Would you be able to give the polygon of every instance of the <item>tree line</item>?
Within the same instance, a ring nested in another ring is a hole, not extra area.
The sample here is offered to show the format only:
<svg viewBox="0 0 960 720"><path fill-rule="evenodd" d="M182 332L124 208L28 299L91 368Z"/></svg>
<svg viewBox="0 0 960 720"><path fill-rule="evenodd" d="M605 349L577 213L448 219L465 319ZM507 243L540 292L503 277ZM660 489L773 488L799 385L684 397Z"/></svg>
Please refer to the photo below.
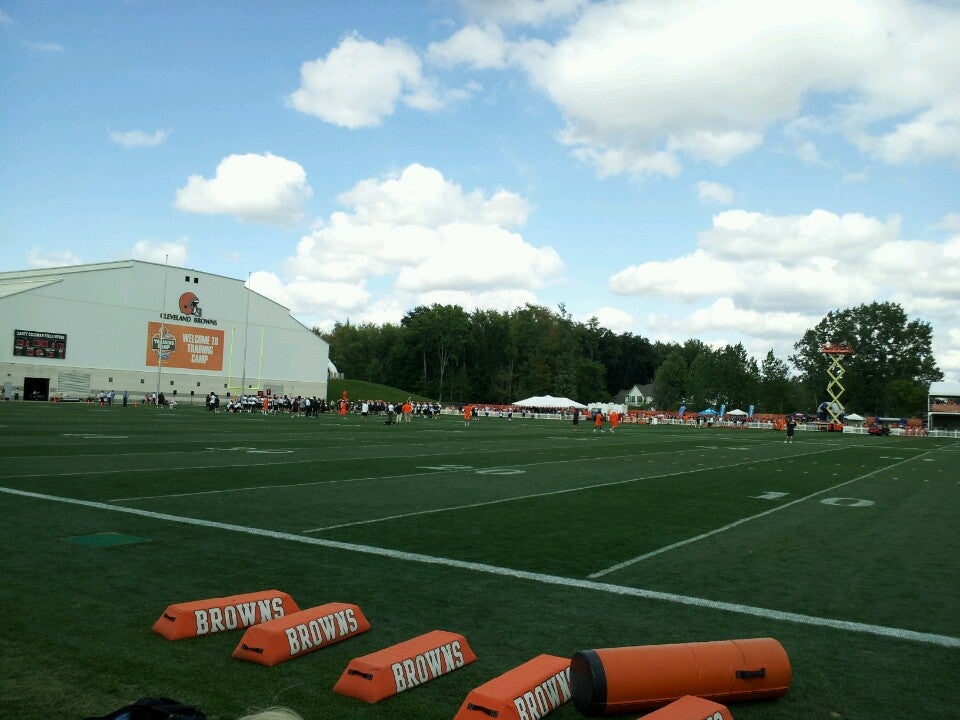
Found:
<svg viewBox="0 0 960 720"><path fill-rule="evenodd" d="M928 323L909 319L897 303L876 303L831 312L794 344L795 354L780 359L771 350L759 363L739 344L714 348L695 338L682 343L654 342L631 333L614 334L595 319L576 323L561 303L556 311L532 303L511 311L477 310L471 313L456 305L419 306L407 312L398 325L337 323L331 332L314 331L330 344L330 358L345 377L393 386L447 403L507 404L532 395L553 394L586 403L609 401L632 385L652 386L653 407L672 412L685 404L690 411L725 404L728 409L754 407L757 413L813 412L827 396L829 358L821 350L822 344L848 342L854 351L843 359L843 406L866 415L918 416L925 412L928 384L943 377L932 356L932 330Z"/></svg>

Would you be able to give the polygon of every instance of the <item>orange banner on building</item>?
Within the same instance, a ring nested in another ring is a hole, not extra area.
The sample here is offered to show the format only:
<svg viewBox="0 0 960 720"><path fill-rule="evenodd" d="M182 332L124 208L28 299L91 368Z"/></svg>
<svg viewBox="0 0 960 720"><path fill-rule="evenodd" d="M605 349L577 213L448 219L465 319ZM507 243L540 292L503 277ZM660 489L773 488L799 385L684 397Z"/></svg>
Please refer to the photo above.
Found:
<svg viewBox="0 0 960 720"><path fill-rule="evenodd" d="M165 367L200 370L223 371L224 331L196 327L155 322L149 322L146 345L146 366L156 367L160 364Z"/></svg>

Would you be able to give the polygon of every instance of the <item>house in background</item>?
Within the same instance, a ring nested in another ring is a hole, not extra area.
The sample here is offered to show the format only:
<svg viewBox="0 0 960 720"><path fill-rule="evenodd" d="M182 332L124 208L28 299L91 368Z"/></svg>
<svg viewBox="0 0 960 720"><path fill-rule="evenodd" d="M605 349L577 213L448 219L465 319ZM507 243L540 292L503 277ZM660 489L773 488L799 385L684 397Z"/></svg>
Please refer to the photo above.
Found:
<svg viewBox="0 0 960 720"><path fill-rule="evenodd" d="M636 384L628 390L621 390L614 399L614 402L630 406L636 406L643 407L651 405L653 401L653 383L640 386Z"/></svg>
<svg viewBox="0 0 960 720"><path fill-rule="evenodd" d="M960 382L932 382L928 394L928 402L927 425L930 430L960 430Z"/></svg>

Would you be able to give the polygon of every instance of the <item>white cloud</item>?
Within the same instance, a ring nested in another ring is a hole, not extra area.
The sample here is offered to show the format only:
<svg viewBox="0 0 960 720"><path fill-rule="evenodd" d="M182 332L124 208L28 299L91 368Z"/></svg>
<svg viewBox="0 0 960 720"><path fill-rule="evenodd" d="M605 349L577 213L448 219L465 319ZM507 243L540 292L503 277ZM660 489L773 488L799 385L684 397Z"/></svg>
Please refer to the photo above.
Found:
<svg viewBox="0 0 960 720"><path fill-rule="evenodd" d="M152 133L137 130L132 131L120 132L111 132L110 137L111 141L118 145L128 148L143 147L150 147L160 145L170 136L170 130L157 130Z"/></svg>
<svg viewBox="0 0 960 720"><path fill-rule="evenodd" d="M840 215L821 210L798 216L776 216L733 209L713 217L713 227L699 234L697 250L668 261L647 262L625 268L610 278L609 289L616 294L638 296L673 306L679 301L693 306L692 310L652 314L645 320L648 333L672 338L738 336L757 349L773 342L782 358L792 352L785 340L795 340L832 310L866 304L882 299L899 303L908 315L948 329L945 335L935 336L936 356L946 371L960 372L960 366L945 360L959 350L948 330L956 326L956 308L960 302L960 235L941 242L901 239L899 218L880 220L855 213Z"/></svg>
<svg viewBox="0 0 960 720"><path fill-rule="evenodd" d="M488 198L480 189L465 193L459 185L446 179L440 171L416 163L408 166L402 172L382 178L372 178L358 182L352 189L341 194L338 199L341 204L352 207L357 220L366 225L385 223L402 226L424 226L435 227L455 222L516 228L525 224L531 209L526 200L514 193L503 190L494 191Z"/></svg>
<svg viewBox="0 0 960 720"><path fill-rule="evenodd" d="M364 179L337 198L348 210L337 212L299 241L295 255L283 262L289 282L275 281L275 294L290 293L296 288L321 294L336 283L363 288L374 279L391 282L390 298L369 295L382 313L414 305L450 301L467 308L507 309L510 303L535 302L534 291L561 280L564 266L554 248L532 246L515 230L525 223L531 209L526 200L514 193L503 189L487 192L480 190L467 191L435 169L415 164L387 177ZM323 316L336 315L336 298L314 303L313 322L324 323ZM359 304L348 314L356 318ZM305 299L299 299L298 308L308 305Z"/></svg>
<svg viewBox="0 0 960 720"><path fill-rule="evenodd" d="M444 41L429 44L428 57L431 61L441 65L450 66L460 64L468 65L476 69L502 69L507 65L511 46L506 41L500 28L494 25L481 26L470 25L461 29Z"/></svg>
<svg viewBox="0 0 960 720"><path fill-rule="evenodd" d="M558 254L551 248L536 248L524 242L521 236L494 225L451 223L437 228L424 252L415 263L400 268L396 288L409 292L425 292L456 287L471 290L484 290L506 288L538 288L558 275L563 266Z"/></svg>
<svg viewBox="0 0 960 720"><path fill-rule="evenodd" d="M698 308L686 316L654 315L647 319L658 332L668 332L674 337L696 337L702 333L714 334L718 331L739 334L749 327L751 335L780 339L795 339L802 336L805 331L820 320L814 316L793 312L760 312L740 307L729 297L721 297L705 307Z"/></svg>
<svg viewBox="0 0 960 720"><path fill-rule="evenodd" d="M33 42L23 41L23 46L35 51L45 53L60 53L64 51L63 46L52 42Z"/></svg>
<svg viewBox="0 0 960 720"><path fill-rule="evenodd" d="M697 185L698 198L701 202L728 205L732 203L734 198L734 192L732 188L718 183L706 181L700 181Z"/></svg>
<svg viewBox="0 0 960 720"><path fill-rule="evenodd" d="M27 260L27 264L29 268L49 268L83 264L81 258L71 251L48 251L37 248L31 248L28 253Z"/></svg>
<svg viewBox="0 0 960 720"><path fill-rule="evenodd" d="M816 210L807 215L775 216L741 210L727 210L714 217L712 228L699 235L699 246L709 251L716 258L726 260L753 260L764 258L792 263L822 256L838 257L854 262L877 244L899 236L900 219L895 216L883 222L857 213L851 213L840 216L824 210Z"/></svg>
<svg viewBox="0 0 960 720"><path fill-rule="evenodd" d="M864 182L869 179L869 173L866 169L861 171L847 173L842 176L841 181L846 184Z"/></svg>
<svg viewBox="0 0 960 720"><path fill-rule="evenodd" d="M825 162L817 146L811 141L803 141L798 144L796 150L797 156L805 163L809 165L823 165Z"/></svg>
<svg viewBox="0 0 960 720"><path fill-rule="evenodd" d="M344 38L327 56L301 64L301 87L289 96L290 105L301 112L315 116L329 123L352 129L379 125L383 118L393 114L399 101L420 110L437 110L443 105L432 82L423 77L420 57L401 40L389 39L381 45L354 34Z"/></svg>
<svg viewBox="0 0 960 720"><path fill-rule="evenodd" d="M960 231L960 213L949 213L938 223L937 227L953 231Z"/></svg>
<svg viewBox="0 0 960 720"><path fill-rule="evenodd" d="M264 155L250 154L228 156L221 161L212 180L195 174L189 178L186 186L177 190L176 207L187 212L206 214L231 214L242 220L284 225L293 225L302 219L306 202L313 193L307 182L305 169L297 163L268 153Z"/></svg>
<svg viewBox="0 0 960 720"><path fill-rule="evenodd" d="M0 11L0 25L10 25L14 23L13 19L8 15L2 11Z"/></svg>
<svg viewBox="0 0 960 720"><path fill-rule="evenodd" d="M537 297L532 291L520 289L503 289L488 291L474 292L470 291L445 289L432 291L423 293L418 296L418 303L423 305L430 306L434 304L447 305L458 305L468 312L480 309L496 310L502 312L510 312L527 304L537 304ZM402 317L403 311L392 322L398 322Z"/></svg>
<svg viewBox="0 0 960 720"><path fill-rule="evenodd" d="M784 124L800 157L809 163L823 163L820 151L806 135L810 132L844 134L861 149L887 162L960 157L960 19L956 6L917 3L906 0L813 0L797 4L772 3L761 0L662 0L625 0L589 5L557 43L528 42L529 54L513 49L508 56L522 62L535 86L543 90L563 113L567 128L558 137L602 176L618 173L677 175L684 156L723 164L760 146L766 130Z"/></svg>
<svg viewBox="0 0 960 720"><path fill-rule="evenodd" d="M759 312L796 312L813 313L873 300L884 285L885 272L880 263L865 267L863 259L878 247L896 238L899 228L898 218L883 222L855 214L840 216L819 209L806 216L771 216L733 209L714 216L712 228L700 234L695 252L667 261L648 262L626 268L612 276L609 283L610 290L618 294L679 299L689 302L714 297L728 297L737 304Z"/></svg>
<svg viewBox="0 0 960 720"><path fill-rule="evenodd" d="M662 297L688 301L734 291L740 284L739 278L730 275L730 265L711 256L702 250L697 250L691 254L669 261L651 261L625 268L612 276L608 284L610 291L616 294Z"/></svg>
<svg viewBox="0 0 960 720"><path fill-rule="evenodd" d="M608 329L617 334L623 333L632 332L636 326L636 320L632 315L622 310L607 306L598 309L588 317L583 318L579 318L579 322L589 322L590 318L595 317L600 326Z"/></svg>
<svg viewBox="0 0 960 720"><path fill-rule="evenodd" d="M365 309L370 299L370 294L360 285L352 283L315 281L305 277L295 277L290 283L285 283L273 273L265 271L251 273L248 286L253 290L287 307L295 314L309 316L327 314L337 317L346 317Z"/></svg>
<svg viewBox="0 0 960 720"><path fill-rule="evenodd" d="M137 242L134 246L131 254L134 259L155 263L168 264L182 267L186 266L188 254L186 238L176 242L159 242L145 239Z"/></svg>
<svg viewBox="0 0 960 720"><path fill-rule="evenodd" d="M575 14L587 4L587 0L460 0L461 6L473 17L504 25L537 25L566 18Z"/></svg>
<svg viewBox="0 0 960 720"><path fill-rule="evenodd" d="M953 102L944 102L933 108L918 114L906 122L898 123L893 131L878 136L857 133L858 144L861 148L886 162L895 164L932 158L960 158L960 99L954 99Z"/></svg>
<svg viewBox="0 0 960 720"><path fill-rule="evenodd" d="M665 151L639 152L627 147L594 147L586 141L572 151L574 157L594 167L599 177L604 178L626 173L642 176L653 175L678 176L682 170L681 165L673 153ZM575 144L581 141L574 141L572 133L566 132L558 136L566 144Z"/></svg>
<svg viewBox="0 0 960 720"><path fill-rule="evenodd" d="M725 131L697 129L678 135L670 135L667 146L671 152L683 152L696 159L706 160L718 165L725 165L731 160L760 146L763 142L763 133L752 131Z"/></svg>

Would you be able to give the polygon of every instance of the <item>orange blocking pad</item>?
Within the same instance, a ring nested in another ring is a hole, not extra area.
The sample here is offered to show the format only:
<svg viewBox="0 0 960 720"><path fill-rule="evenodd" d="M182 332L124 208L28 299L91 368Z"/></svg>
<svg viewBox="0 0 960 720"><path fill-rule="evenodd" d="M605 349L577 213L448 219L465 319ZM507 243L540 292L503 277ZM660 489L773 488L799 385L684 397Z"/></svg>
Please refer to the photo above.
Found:
<svg viewBox="0 0 960 720"><path fill-rule="evenodd" d="M277 590L267 590L249 593L169 605L152 627L153 631L170 640L175 640L206 635L227 630L240 629L275 619L299 610L291 595Z"/></svg>
<svg viewBox="0 0 960 720"><path fill-rule="evenodd" d="M543 654L487 682L471 691L453 720L488 720L494 718L505 720L538 720L573 698L570 683L570 659Z"/></svg>
<svg viewBox="0 0 960 720"><path fill-rule="evenodd" d="M571 683L575 705L585 715L603 715L656 709L687 694L722 702L731 702L775 698L787 693L791 677L791 667L782 644L771 638L750 639L616 648L579 651L571 659Z"/></svg>
<svg viewBox="0 0 960 720"><path fill-rule="evenodd" d="M233 657L268 666L272 666L309 653L367 631L372 627L358 606L344 603L329 603L301 611L249 628L233 652Z"/></svg>
<svg viewBox="0 0 960 720"><path fill-rule="evenodd" d="M642 716L642 720L732 720L732 716L726 706L706 699L687 695L651 713Z"/></svg>
<svg viewBox="0 0 960 720"><path fill-rule="evenodd" d="M336 693L375 703L436 678L475 661L476 656L463 636L457 633L435 630L351 661L334 687Z"/></svg>

